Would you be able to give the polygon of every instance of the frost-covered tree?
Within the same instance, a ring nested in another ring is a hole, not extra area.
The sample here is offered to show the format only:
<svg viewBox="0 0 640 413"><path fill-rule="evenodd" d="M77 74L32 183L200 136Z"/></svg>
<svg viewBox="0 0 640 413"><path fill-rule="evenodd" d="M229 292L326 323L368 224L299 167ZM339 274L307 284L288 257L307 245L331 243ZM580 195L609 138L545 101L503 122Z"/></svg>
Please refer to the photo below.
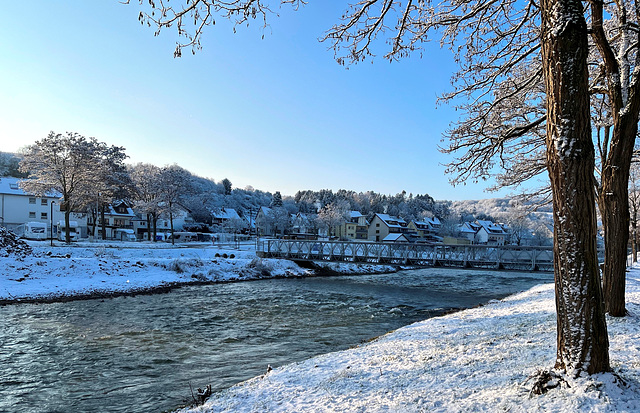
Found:
<svg viewBox="0 0 640 413"><path fill-rule="evenodd" d="M124 162L127 157L124 147L110 146L98 141L96 151L96 160L92 167L93 172L96 176L96 182L90 187L86 188L87 192L82 195L83 201L83 210L87 212L92 218L93 226L92 233L95 234L98 220L98 216L100 213L102 226L102 239L106 239L106 232L105 209L114 201L128 199L132 193L133 186L129 172Z"/></svg>
<svg viewBox="0 0 640 413"><path fill-rule="evenodd" d="M608 342L595 245L595 182L593 174L595 164L590 122L589 77L587 66L589 33L582 2L575 0L509 1L443 1L436 5L427 0L355 0L348 7L340 22L330 29L323 38L334 47L338 63L360 62L373 55L373 47L380 44L378 37L385 37L390 47L384 57L392 61L407 56L432 36L439 36L441 44L453 49L460 69L453 77L454 91L449 97L460 97L471 110L486 111L483 105L498 109L529 83L543 78L544 96L536 95L534 99L541 107L542 118L523 112L505 124L505 134L490 134L485 141L491 158L505 154L505 136L525 137L528 130L545 127L544 164L550 179L555 221L554 260L558 330L556 368L575 374L609 371ZM184 45L198 48L201 32L220 16L242 23L259 17L266 24L268 5L258 0L234 0L227 2L212 0L192 0L182 8L174 8L164 2L148 4L152 12L142 12L139 18L159 31L174 25L187 42L177 45L176 56ZM590 2L596 32L603 2ZM537 58L541 68L532 76L525 71L528 66L534 66ZM526 153L529 147L518 144L512 148L517 153ZM505 88L499 99L489 98L501 87ZM613 83L619 74L611 73L607 77ZM283 0L278 2L299 5L299 1ZM516 81L508 80L511 72L517 74Z"/></svg>
<svg viewBox="0 0 640 413"><path fill-rule="evenodd" d="M157 229L157 222L162 211L160 204L161 201L159 188L160 186L160 168L151 164L139 163L129 167L129 172L133 185L133 191L132 198L136 209L142 213L146 219L148 240L156 241Z"/></svg>
<svg viewBox="0 0 640 413"><path fill-rule="evenodd" d="M520 204L516 204L506 213L500 214L500 219L508 226L511 244L520 245L524 237L529 231L529 225L527 217L528 213L528 209Z"/></svg>
<svg viewBox="0 0 640 413"><path fill-rule="evenodd" d="M323 229L326 229L328 235L333 235L336 228L347 220L349 216L350 206L348 202L344 200L337 200L327 205L318 212L317 219Z"/></svg>
<svg viewBox="0 0 640 413"><path fill-rule="evenodd" d="M173 221L175 216L178 211L183 211L184 209L180 202L183 198L192 193L192 176L188 171L174 164L175 165L166 166L160 169L158 176L159 205L163 213L169 217L170 225L170 231L172 235L172 244L175 244L174 231L174 225Z"/></svg>
<svg viewBox="0 0 640 413"><path fill-rule="evenodd" d="M597 198L605 232L604 294L607 312L615 316L625 315L624 295L628 217L626 185L640 109L639 74L635 69L637 62L639 5L637 1L607 3L591 1L584 11L590 23L589 29L591 44L589 57L591 106L596 133L593 138L598 154L597 161ZM459 108L463 115L446 134L448 140L442 151L459 155L448 165L454 182L463 182L467 179L482 179L495 174L498 183L496 187L515 186L528 182L546 172L545 141L545 124L544 88L541 54L536 44L517 36L510 44L510 49L518 51L516 58L499 66L469 64L460 72L468 74L463 79L474 79L457 87L455 92L444 96L444 101L466 96ZM529 27L534 35L539 28L539 9L533 6L528 13L517 16L520 27ZM473 53L482 53L482 48Z"/></svg>
<svg viewBox="0 0 640 413"><path fill-rule="evenodd" d="M75 211L80 211L86 202L86 195L104 184L105 177L102 173L105 153L111 150L120 153L121 148L109 147L93 138L88 139L76 133L68 132L64 135L51 132L47 137L25 148L23 152L23 158L20 163L20 170L29 173L28 179L19 182L25 191L39 195L56 192L61 194L61 203L60 207L65 213L65 229L70 227L70 212ZM70 243L70 234L68 230L65 234L66 242Z"/></svg>
<svg viewBox="0 0 640 413"><path fill-rule="evenodd" d="M610 120L606 124L605 135L600 143L601 171L601 180L598 194L605 235L605 244L616 248L607 247L605 253L605 270L603 276L603 285L606 309L611 316L622 316L626 314L624 297L626 268L626 249L629 237L629 213L628 190L629 173L640 113L640 54L638 50L640 43L640 32L638 28L640 21L640 2L636 1L608 2L589 1L591 17L590 33L598 55L597 75L593 76L591 92L602 95L607 104ZM605 15L609 17L605 22Z"/></svg>
<svg viewBox="0 0 640 413"><path fill-rule="evenodd" d="M591 374L610 370L607 335L596 249L596 219L593 169L595 165L595 156L591 136L588 67L588 30L581 2L576 0L544 0L540 3L542 18L541 40L543 74L546 92L546 160L553 196L554 228L554 264L558 334L556 368L578 374L584 371Z"/></svg>
<svg viewBox="0 0 640 413"><path fill-rule="evenodd" d="M282 237L291 229L292 223L291 216L287 209L281 206L271 208L271 212L269 217L274 233L277 237L279 233Z"/></svg>
<svg viewBox="0 0 640 413"><path fill-rule="evenodd" d="M0 177L5 176L9 176L19 178L26 178L28 175L28 173L20 171L20 160L21 158L18 154L6 152L0 152Z"/></svg>

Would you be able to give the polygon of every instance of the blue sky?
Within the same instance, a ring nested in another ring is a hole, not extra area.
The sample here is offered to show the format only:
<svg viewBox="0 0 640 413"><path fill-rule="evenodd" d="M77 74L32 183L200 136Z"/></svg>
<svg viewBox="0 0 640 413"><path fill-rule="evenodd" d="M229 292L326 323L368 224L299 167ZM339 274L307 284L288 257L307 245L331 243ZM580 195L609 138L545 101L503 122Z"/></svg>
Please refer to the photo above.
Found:
<svg viewBox="0 0 640 413"><path fill-rule="evenodd" d="M486 183L452 188L441 166L450 159L436 150L443 132L456 115L450 107L436 105L437 95L449 89L449 79L455 67L450 51L438 49L437 41L426 45L424 55L391 63L380 58L346 68L335 63L332 51L317 39L340 18L345 2L315 1L296 12L287 7L279 8L280 17L271 16L269 28L263 34L258 21L235 32L223 21L206 31L201 52L174 60L175 30L153 37L153 30L139 24L137 0L126 6L115 0L88 1L84 0L51 1L37 0L28 2L9 2L3 5L5 19L0 28L2 63L0 73L0 151L14 151L46 136L50 130L59 133L73 131L115 145L124 146L131 162L146 162L161 165L176 163L197 174L217 180L229 178L235 187L253 186L258 189L292 195L298 190L328 188L361 191L427 193L437 199L475 199L502 196L509 192L485 193Z"/></svg>

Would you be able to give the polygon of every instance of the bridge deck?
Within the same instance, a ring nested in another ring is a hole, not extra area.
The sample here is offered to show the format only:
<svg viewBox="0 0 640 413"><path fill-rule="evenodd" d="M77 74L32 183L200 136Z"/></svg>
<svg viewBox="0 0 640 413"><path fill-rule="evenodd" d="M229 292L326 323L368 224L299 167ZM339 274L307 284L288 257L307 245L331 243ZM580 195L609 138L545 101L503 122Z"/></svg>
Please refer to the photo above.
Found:
<svg viewBox="0 0 640 413"><path fill-rule="evenodd" d="M258 241L257 254L264 258L284 258L296 260L325 261L421 266L438 266L480 268L497 268L519 270L534 270L553 271L553 251L551 247L464 245L432 245L409 243L391 243L351 241L283 240L275 239L263 239Z"/></svg>

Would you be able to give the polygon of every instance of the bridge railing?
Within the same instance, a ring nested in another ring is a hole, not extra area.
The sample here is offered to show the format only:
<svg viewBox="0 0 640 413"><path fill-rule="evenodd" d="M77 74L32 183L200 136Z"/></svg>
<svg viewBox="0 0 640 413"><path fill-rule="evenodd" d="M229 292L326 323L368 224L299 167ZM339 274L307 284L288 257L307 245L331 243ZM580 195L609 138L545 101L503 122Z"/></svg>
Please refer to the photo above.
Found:
<svg viewBox="0 0 640 413"><path fill-rule="evenodd" d="M553 251L551 247L517 246L461 245L374 242L350 241L294 240L272 239L260 239L257 244L257 255L267 258L284 258L300 260L362 262L385 264L429 266L445 266L491 268L553 270Z"/></svg>

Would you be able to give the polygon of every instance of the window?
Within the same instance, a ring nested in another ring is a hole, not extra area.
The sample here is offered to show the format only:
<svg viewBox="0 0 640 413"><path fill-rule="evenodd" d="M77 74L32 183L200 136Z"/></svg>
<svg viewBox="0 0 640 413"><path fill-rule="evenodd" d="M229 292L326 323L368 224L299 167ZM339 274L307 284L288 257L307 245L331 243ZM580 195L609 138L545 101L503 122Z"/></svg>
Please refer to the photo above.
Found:
<svg viewBox="0 0 640 413"><path fill-rule="evenodd" d="M36 213L34 212L29 212L29 218L36 218Z"/></svg>
<svg viewBox="0 0 640 413"><path fill-rule="evenodd" d="M48 200L46 198L42 198L41 201L41 205L45 205L44 206L48 205Z"/></svg>
<svg viewBox="0 0 640 413"><path fill-rule="evenodd" d="M42 213L41 214L41 219L46 220L47 218L47 214L48 213L44 212Z"/></svg>
<svg viewBox="0 0 640 413"><path fill-rule="evenodd" d="M29 204L36 204L36 198L29 198Z"/></svg>
<svg viewBox="0 0 640 413"><path fill-rule="evenodd" d="M380 227L380 224L378 223L377 222L376 227Z"/></svg>

